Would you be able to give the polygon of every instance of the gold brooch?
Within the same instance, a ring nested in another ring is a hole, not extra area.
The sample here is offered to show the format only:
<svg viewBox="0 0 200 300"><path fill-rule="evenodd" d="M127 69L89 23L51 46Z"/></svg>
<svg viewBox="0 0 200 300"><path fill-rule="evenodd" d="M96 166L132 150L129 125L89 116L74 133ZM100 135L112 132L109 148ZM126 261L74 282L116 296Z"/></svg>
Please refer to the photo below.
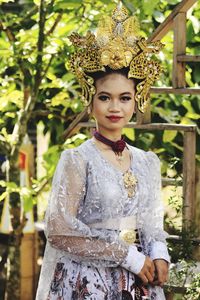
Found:
<svg viewBox="0 0 200 300"><path fill-rule="evenodd" d="M123 174L123 178L124 186L127 191L128 195L129 198L133 197L135 194L136 187L137 183L137 179L129 169L128 171Z"/></svg>
<svg viewBox="0 0 200 300"><path fill-rule="evenodd" d="M125 242L129 245L133 244L136 240L136 233L134 229L125 229L121 231L119 235L119 238Z"/></svg>

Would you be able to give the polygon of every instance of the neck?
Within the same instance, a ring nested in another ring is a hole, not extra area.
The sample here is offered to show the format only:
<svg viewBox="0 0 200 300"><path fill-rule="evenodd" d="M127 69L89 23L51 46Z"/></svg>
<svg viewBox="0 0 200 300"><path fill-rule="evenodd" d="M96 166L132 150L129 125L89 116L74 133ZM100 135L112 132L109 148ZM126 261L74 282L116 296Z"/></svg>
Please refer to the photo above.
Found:
<svg viewBox="0 0 200 300"><path fill-rule="evenodd" d="M111 147L113 151L118 156L122 156L122 153L126 146L126 143L123 138L122 138L117 141L113 141L104 136L97 131L94 134L95 138L104 144L105 144Z"/></svg>
<svg viewBox="0 0 200 300"><path fill-rule="evenodd" d="M109 132L103 129L101 129L97 127L97 131L102 135L108 139L115 142L121 139L122 133L122 131L121 130L116 132L115 131L111 132Z"/></svg>

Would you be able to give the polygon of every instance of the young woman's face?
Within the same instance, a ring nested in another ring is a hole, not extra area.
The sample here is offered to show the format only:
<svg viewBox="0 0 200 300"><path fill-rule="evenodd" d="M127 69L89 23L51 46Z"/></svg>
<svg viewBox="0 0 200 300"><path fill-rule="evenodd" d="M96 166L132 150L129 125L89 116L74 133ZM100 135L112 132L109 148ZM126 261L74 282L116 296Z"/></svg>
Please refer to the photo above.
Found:
<svg viewBox="0 0 200 300"><path fill-rule="evenodd" d="M120 132L124 126L128 123L132 116L135 110L135 102L134 97L135 93L135 89L133 80L128 79L124 76L120 74L114 73L115 74L110 74L96 81L96 94L94 95L92 107L92 115L95 117L99 131L105 134L113 131Z"/></svg>

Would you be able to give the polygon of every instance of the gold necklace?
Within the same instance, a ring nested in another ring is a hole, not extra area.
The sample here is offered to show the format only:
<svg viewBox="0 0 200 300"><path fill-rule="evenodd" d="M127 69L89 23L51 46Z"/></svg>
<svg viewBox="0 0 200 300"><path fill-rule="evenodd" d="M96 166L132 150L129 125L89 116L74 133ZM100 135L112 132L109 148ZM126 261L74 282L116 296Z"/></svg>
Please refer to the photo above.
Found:
<svg viewBox="0 0 200 300"><path fill-rule="evenodd" d="M134 175L130 170L127 170L123 175L123 180L125 189L127 190L128 196L130 198L134 196L136 191L137 179Z"/></svg>
<svg viewBox="0 0 200 300"><path fill-rule="evenodd" d="M115 156L116 159L119 164L121 165L124 160L124 158L122 152L120 153L114 152ZM103 145L101 145L102 143L98 143L98 139L97 142L97 144L99 144L101 150L106 151L111 150L111 148L110 147L106 148L101 146ZM96 142L93 143L96 144Z"/></svg>
<svg viewBox="0 0 200 300"><path fill-rule="evenodd" d="M115 157L118 163L121 165L122 161L123 163L124 158L122 154L123 153L115 153Z"/></svg>

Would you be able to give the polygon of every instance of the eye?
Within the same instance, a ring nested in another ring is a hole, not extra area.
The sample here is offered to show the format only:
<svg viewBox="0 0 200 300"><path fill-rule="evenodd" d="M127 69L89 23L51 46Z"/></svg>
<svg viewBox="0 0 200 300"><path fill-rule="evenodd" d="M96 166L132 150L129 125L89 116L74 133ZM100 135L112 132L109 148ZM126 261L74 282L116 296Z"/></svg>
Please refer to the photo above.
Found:
<svg viewBox="0 0 200 300"><path fill-rule="evenodd" d="M122 99L121 100L124 102L130 101L132 98L129 96L124 96L120 98Z"/></svg>
<svg viewBox="0 0 200 300"><path fill-rule="evenodd" d="M110 98L106 95L100 95L98 98L102 101L110 100L108 99Z"/></svg>

